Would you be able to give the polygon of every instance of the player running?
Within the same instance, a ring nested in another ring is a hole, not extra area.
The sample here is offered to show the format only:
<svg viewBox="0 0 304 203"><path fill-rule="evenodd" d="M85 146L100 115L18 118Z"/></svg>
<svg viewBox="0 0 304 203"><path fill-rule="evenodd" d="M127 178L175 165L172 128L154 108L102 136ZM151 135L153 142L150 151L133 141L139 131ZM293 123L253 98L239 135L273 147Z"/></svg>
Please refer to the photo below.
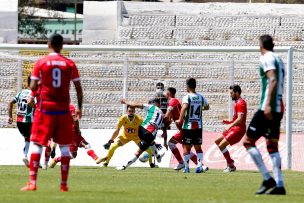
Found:
<svg viewBox="0 0 304 203"><path fill-rule="evenodd" d="M131 141L135 142L138 146L140 142L140 140L138 136L138 130L140 125L142 124L143 120L140 115L136 114L135 112L135 108L131 106L127 106L127 113L120 117L117 126L116 130L113 133L111 138L104 146L105 149L109 149L108 153L105 157L97 159L96 162L98 164L102 162L106 162L103 164L106 168L107 167L116 149L126 144ZM151 168L155 168L155 164L152 161L152 153L150 149L146 149L149 154L149 163ZM119 133L122 126L123 127L123 131L120 136ZM113 142L118 135L118 139L115 143ZM111 146L112 142L114 144Z"/></svg>
<svg viewBox="0 0 304 203"><path fill-rule="evenodd" d="M278 144L280 135L280 125L283 115L284 107L282 99L283 92L285 71L283 61L277 54L273 53L274 44L273 39L270 35L262 35L260 38L260 52L261 52L259 73L261 78L262 85L261 100L258 110L253 117L249 125L244 141L244 145L263 176L264 181L261 186L257 191L256 194L263 194L267 192L267 194L282 195L286 194L281 168L281 159L278 148ZM265 165L261 155L255 144L255 142L263 135L266 139L267 149L273 164L273 173L275 181L271 176ZM267 191L272 188L274 188L270 191Z"/></svg>
<svg viewBox="0 0 304 203"><path fill-rule="evenodd" d="M184 160L185 166L184 173L190 173L189 162L190 156L190 152L193 145L195 149L197 154L198 161L197 164L197 169L196 167L195 173L199 173L204 172L202 165L203 157L203 152L201 147L202 143L202 111L205 110L209 110L209 105L206 99L200 94L195 92L196 86L196 81L193 77L186 80L187 90L188 94L182 98L182 107L179 119L176 123L178 125L182 125L182 135L184 151Z"/></svg>
<svg viewBox="0 0 304 203"><path fill-rule="evenodd" d="M177 147L176 148L176 144L182 144L182 124L180 125L176 125L178 132L171 137L167 145L167 130L172 121L174 122L178 120L180 116L181 106L180 102L176 97L175 99L176 89L172 87L168 87L166 92L165 95L169 102L168 103L168 108L164 117L165 125L164 134L163 132L164 141L164 145L167 149L168 145L169 147L172 152L172 153L176 159L179 163L174 169L175 170L180 170L185 167L184 161ZM197 157L191 150L190 154L190 158L197 166ZM204 171L208 171L208 167L203 165L203 167Z"/></svg>
<svg viewBox="0 0 304 203"><path fill-rule="evenodd" d="M34 115L34 108L28 105L27 101L30 97L31 92L30 87L30 83L31 81L30 76L27 79L28 88L22 90L15 96L11 102L9 102L8 109L8 123L11 124L13 123L13 117L12 115L13 105L17 103L17 126L20 133L24 138L25 144L23 151L24 157L22 160L27 167L29 167L28 154L30 144L30 140L32 124Z"/></svg>
<svg viewBox="0 0 304 203"><path fill-rule="evenodd" d="M161 126L163 121L163 114L161 110L160 109L160 99L158 98L154 98L149 101L149 104L145 104L134 102L130 102L124 99L121 100L121 103L132 107L139 108L143 109L146 113L146 117L143 122L139 128L138 133L140 139L138 151L135 153L135 157L130 160L127 164L120 167L117 167L117 170L124 170L132 164L138 159L141 154L149 148L151 149L152 153L156 158L158 162L162 162L161 161L162 156L158 154L158 151L155 145L154 139L155 139L158 130Z"/></svg>
<svg viewBox="0 0 304 203"><path fill-rule="evenodd" d="M73 125L72 124L73 134L73 144L70 145L70 158L73 159L77 157L77 154L78 148L85 148L85 151L86 149L88 155L89 155L95 162L98 158L94 151L91 147L89 143L82 137L81 132L79 126L79 122L75 107L71 104L70 105L70 109L71 117ZM54 168L56 164L62 160L62 157L58 157L51 160L50 168Z"/></svg>
<svg viewBox="0 0 304 203"><path fill-rule="evenodd" d="M40 84L37 101L37 107L35 112L33 125L32 128L31 144L30 173L30 180L25 187L21 188L21 191L32 191L36 190L36 182L39 163L42 151L42 146L46 146L51 137L55 143L58 143L61 153L61 191L64 192L68 191L67 183L69 170L70 157L69 146L73 142L72 121L69 111L70 97L70 82L73 81L77 94L79 119L82 115L82 105L83 95L78 70L73 61L64 57L60 53L63 46L63 37L58 34L53 34L48 41L48 47L50 51L50 54L43 58L37 61L32 72L30 88L33 92L37 90L38 80Z"/></svg>
<svg viewBox="0 0 304 203"><path fill-rule="evenodd" d="M247 106L246 101L242 98L241 97L241 89L239 85L234 85L229 87L230 91L230 95L233 101L235 101L234 106L234 113L232 121L224 120L223 119L223 123L228 125L227 126L222 134L215 140L215 144L218 146L221 151L227 162L227 166L224 170L224 172L231 172L236 171L236 168L234 164L234 160L231 157L229 152L226 147L229 145L233 145L239 142L243 137L246 132L246 126Z"/></svg>

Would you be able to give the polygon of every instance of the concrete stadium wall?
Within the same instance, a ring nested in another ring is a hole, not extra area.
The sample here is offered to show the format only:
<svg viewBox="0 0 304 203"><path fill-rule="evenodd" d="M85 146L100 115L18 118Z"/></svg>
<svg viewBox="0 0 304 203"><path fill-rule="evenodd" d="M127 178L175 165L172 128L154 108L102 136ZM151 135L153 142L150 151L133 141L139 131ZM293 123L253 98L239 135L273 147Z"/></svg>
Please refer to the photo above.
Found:
<svg viewBox="0 0 304 203"><path fill-rule="evenodd" d="M0 165L22 165L23 151L24 142L22 137L19 133L17 129L0 128L0 138L3 142L0 146ZM218 133L212 133L204 132L203 137L204 164L208 166L212 169L222 169L226 167L225 161L221 153L214 143L214 139L217 137ZM83 129L82 132L83 137L89 142L99 157L107 154L102 145L108 141L114 130L88 129ZM239 143L229 148L232 157L235 161L237 168L241 170L256 170L256 167L250 157L241 143ZM111 161L109 166L120 166L126 163L130 158L132 158L137 148L137 146L132 142L122 147L117 149ZM302 158L303 150L302 146L304 145L303 135L295 134L293 136L293 155L292 170L304 171L304 163ZM96 166L95 162L87 155L85 149L79 149L77 158L71 161L71 165L82 166ZM167 168L170 167L176 167L177 161L173 158L170 150L167 150L162 161L158 166ZM257 142L257 146L261 151L264 160L269 170L271 170L272 166L271 161L267 153L264 139L261 139ZM286 170L286 158L287 154L285 137L282 133L280 143L280 151L282 158L282 168ZM138 161L132 166L141 167L148 167L148 163L142 163ZM177 131L172 130L168 132L169 138ZM157 143L164 143L158 135L156 141ZM181 152L182 152L181 145L177 145ZM190 163L191 167L195 167L194 163ZM56 154L60 154L58 148Z"/></svg>
<svg viewBox="0 0 304 203"><path fill-rule="evenodd" d="M11 1L4 0L0 0L0 43L17 43L18 31L18 0L9 0Z"/></svg>

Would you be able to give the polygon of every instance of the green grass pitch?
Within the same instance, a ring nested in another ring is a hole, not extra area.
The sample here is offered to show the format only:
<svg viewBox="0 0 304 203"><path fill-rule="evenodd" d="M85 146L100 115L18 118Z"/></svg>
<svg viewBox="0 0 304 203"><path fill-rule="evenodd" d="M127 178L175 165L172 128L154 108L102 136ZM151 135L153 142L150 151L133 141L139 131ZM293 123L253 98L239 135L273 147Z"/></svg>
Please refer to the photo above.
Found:
<svg viewBox="0 0 304 203"><path fill-rule="evenodd" d="M60 167L56 166L56 169L48 169L47 171L39 170L38 183L38 190L34 192L20 192L19 190L28 180L28 169L22 166L0 166L0 202L7 203L12 202L33 203L37 202L46 203L58 203L62 202L81 203L97 202L100 203L115 202L130 203L152 203L150 202L181 203L201 202L208 203L230 203L259 202L263 203L274 202L279 203L304 202L304 194L303 173L299 172L285 171L284 174L286 184L287 196L269 196L265 195L259 196L253 194L260 185L262 179L259 173L252 171L238 171L234 173L224 174L219 170L210 170L206 173L202 174L184 174L170 169L130 168L125 171L117 171L113 168L85 167L71 167L69 183L69 193L63 193L59 192Z"/></svg>

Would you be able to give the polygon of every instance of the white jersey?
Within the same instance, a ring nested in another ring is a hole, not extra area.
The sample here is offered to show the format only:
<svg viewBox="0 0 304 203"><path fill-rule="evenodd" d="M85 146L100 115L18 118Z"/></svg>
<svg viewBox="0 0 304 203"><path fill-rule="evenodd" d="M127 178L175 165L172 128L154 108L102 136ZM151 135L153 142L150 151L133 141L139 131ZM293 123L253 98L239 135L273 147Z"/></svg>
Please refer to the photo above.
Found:
<svg viewBox="0 0 304 203"><path fill-rule="evenodd" d="M17 122L30 123L32 123L33 122L34 110L32 107L28 106L27 101L30 98L31 90L27 89L24 89L16 95L13 100L17 103Z"/></svg>
<svg viewBox="0 0 304 203"><path fill-rule="evenodd" d="M282 99L284 84L284 80L285 72L284 65L280 57L276 54L270 51L268 51L268 52L261 56L260 59L260 75L262 84L261 99L259 107L260 110L264 111L265 109L267 99L268 95L268 87L269 89L268 83L267 72L271 70L274 70L276 74L277 78L277 86L275 92L275 99L271 100L270 106L271 106L272 111L277 112L282 112L284 111L284 107Z"/></svg>
<svg viewBox="0 0 304 203"><path fill-rule="evenodd" d="M154 105L144 104L143 103L143 108L146 113L146 116L142 124L142 128L143 126L146 130L149 126L149 125L153 125L155 128L155 130L151 133L155 136L157 132L158 129L161 128L164 116L162 111L161 110L161 109Z"/></svg>
<svg viewBox="0 0 304 203"><path fill-rule="evenodd" d="M190 93L185 96L184 96L182 100L182 104L188 104L188 107L184 118L183 129L202 129L202 111L204 107L208 105L208 103L206 99L201 94L195 93Z"/></svg>

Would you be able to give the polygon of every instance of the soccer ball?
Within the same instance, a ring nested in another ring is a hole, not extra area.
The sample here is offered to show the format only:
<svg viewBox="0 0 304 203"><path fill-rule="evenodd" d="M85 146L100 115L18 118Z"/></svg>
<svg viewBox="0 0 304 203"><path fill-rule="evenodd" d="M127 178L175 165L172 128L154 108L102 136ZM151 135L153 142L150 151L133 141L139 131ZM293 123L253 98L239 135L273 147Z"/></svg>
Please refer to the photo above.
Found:
<svg viewBox="0 0 304 203"><path fill-rule="evenodd" d="M149 153L147 153L146 151L144 152L140 155L139 160L144 163L148 161L150 156Z"/></svg>

